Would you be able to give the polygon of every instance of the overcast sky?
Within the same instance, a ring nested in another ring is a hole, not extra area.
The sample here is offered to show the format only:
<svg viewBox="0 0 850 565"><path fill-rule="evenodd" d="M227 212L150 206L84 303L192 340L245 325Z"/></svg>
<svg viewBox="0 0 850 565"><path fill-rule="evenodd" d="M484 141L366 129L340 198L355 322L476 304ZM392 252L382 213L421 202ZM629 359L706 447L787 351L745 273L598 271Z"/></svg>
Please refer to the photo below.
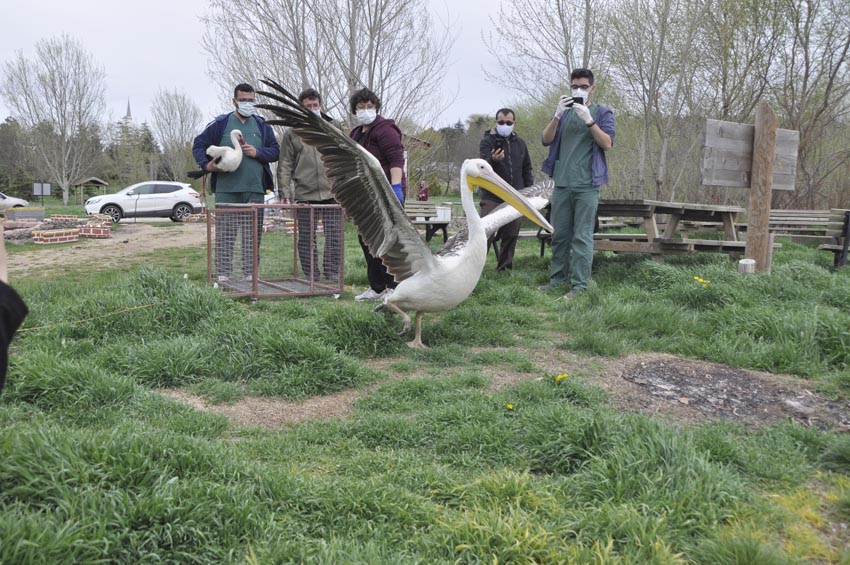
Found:
<svg viewBox="0 0 850 565"><path fill-rule="evenodd" d="M226 110L229 105L228 97L215 86L207 74L207 61L200 45L205 26L199 20L207 4L202 0L150 0L130 2L105 2L101 0L39 0L35 2L8 2L3 8L3 19L6 23L0 36L0 61L7 62L20 50L28 58L33 58L35 42L66 33L83 43L84 47L106 71L108 119L117 120L125 115L128 99L135 122L150 121L150 105L159 88L182 91L194 100L206 118ZM494 0L428 0L438 26L449 16L457 38L453 45L444 88L451 101L447 110L434 125L438 127L449 125L474 113L492 114L496 109L517 100L517 94L485 81L482 66L492 70L497 63L481 41L482 30L490 26L489 16L497 13L500 1ZM0 99L0 122L10 113L4 101ZM251 1L241 3L250 12Z"/></svg>

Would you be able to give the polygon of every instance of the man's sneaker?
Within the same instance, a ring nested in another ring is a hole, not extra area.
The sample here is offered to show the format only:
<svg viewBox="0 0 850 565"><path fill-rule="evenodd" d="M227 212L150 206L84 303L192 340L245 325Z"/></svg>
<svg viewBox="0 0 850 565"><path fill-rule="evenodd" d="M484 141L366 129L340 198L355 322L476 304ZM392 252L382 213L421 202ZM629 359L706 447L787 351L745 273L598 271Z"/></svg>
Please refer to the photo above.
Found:
<svg viewBox="0 0 850 565"><path fill-rule="evenodd" d="M355 301L372 301L380 299L380 294L376 292L370 287L366 291L355 297Z"/></svg>
<svg viewBox="0 0 850 565"><path fill-rule="evenodd" d="M566 293L563 298L566 300L570 300L570 299L574 298L583 292L584 292L584 289L573 289Z"/></svg>
<svg viewBox="0 0 850 565"><path fill-rule="evenodd" d="M548 283L538 287L538 290L542 292L546 292L557 289L558 288L563 285L558 284Z"/></svg>
<svg viewBox="0 0 850 565"><path fill-rule="evenodd" d="M384 301L388 298L392 296L394 292L394 289L390 288L385 288L385 290L378 294L378 300Z"/></svg>

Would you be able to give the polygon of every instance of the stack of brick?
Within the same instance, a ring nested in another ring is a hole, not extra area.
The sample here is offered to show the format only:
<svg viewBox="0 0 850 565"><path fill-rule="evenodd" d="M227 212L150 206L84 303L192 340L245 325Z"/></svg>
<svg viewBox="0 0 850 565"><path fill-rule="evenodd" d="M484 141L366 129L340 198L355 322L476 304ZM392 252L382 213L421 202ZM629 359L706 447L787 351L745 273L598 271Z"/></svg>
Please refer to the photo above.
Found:
<svg viewBox="0 0 850 565"><path fill-rule="evenodd" d="M76 215L68 214L51 214L49 220L50 222L55 223L64 223L68 222L75 223L80 221L80 217Z"/></svg>
<svg viewBox="0 0 850 565"><path fill-rule="evenodd" d="M39 230L34 230L32 233L33 242L37 244L53 244L79 241L80 229L75 228L73 229Z"/></svg>
<svg viewBox="0 0 850 565"><path fill-rule="evenodd" d="M111 233L111 220L93 219L86 222L87 223L79 228L80 234L81 237L85 237L99 239L105 239L110 237Z"/></svg>

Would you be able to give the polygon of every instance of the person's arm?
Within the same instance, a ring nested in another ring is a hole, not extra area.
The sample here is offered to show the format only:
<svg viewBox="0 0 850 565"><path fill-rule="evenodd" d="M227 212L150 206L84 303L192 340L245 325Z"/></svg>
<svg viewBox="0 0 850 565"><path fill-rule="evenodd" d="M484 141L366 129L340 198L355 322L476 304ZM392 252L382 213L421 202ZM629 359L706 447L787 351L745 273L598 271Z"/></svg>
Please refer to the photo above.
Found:
<svg viewBox="0 0 850 565"><path fill-rule="evenodd" d="M193 157L201 169L206 170L209 162L209 158L206 154L206 150L209 146L215 144L209 141L211 135L211 131L216 121L213 121L194 139L192 149Z"/></svg>
<svg viewBox="0 0 850 565"><path fill-rule="evenodd" d="M528 187L534 184L534 179L531 160L529 152L525 143L523 141L523 148L524 156L522 168L523 176L524 187Z"/></svg>
<svg viewBox="0 0 850 565"><path fill-rule="evenodd" d="M402 180L403 173L403 169L398 167L390 167L390 183L394 185L401 184Z"/></svg>
<svg viewBox="0 0 850 565"><path fill-rule="evenodd" d="M591 133L599 146L606 151L612 148L615 136L615 120L612 111L606 107L600 105L598 113L598 121L591 129Z"/></svg>
<svg viewBox="0 0 850 565"><path fill-rule="evenodd" d="M598 146L602 149L606 151L612 147L613 143L611 137L596 122L593 118L588 107L583 104L573 104L573 111L580 120L585 124ZM600 108L599 114L603 113Z"/></svg>
<svg viewBox="0 0 850 565"><path fill-rule="evenodd" d="M547 124L543 131L542 138L542 143L544 146L548 146L552 144L558 131L560 127L560 117L553 116Z"/></svg>
<svg viewBox="0 0 850 565"><path fill-rule="evenodd" d="M7 283L8 281L8 277L7 256L5 247L4 230L4 222L0 222L0 281Z"/></svg>
<svg viewBox="0 0 850 565"><path fill-rule="evenodd" d="M274 134L272 127L263 121L261 122L261 126L263 133L263 146L255 148L256 152L255 159L262 163L271 163L278 160L280 153L280 146Z"/></svg>
<svg viewBox="0 0 850 565"><path fill-rule="evenodd" d="M279 196L288 198L290 202L294 202L294 190L291 184L292 173L295 165L294 153L294 149L291 136L296 135L291 129L287 129L284 134L281 145L280 157L278 161L277 172Z"/></svg>
<svg viewBox="0 0 850 565"><path fill-rule="evenodd" d="M560 96L553 115L549 122L544 129L542 136L542 144L546 146L550 145L554 140L560 127L561 118L564 114L573 104L572 97L565 95Z"/></svg>
<svg viewBox="0 0 850 565"><path fill-rule="evenodd" d="M390 166L390 183L394 185L399 185L402 181L404 161L404 148L401 139L400 131L395 127L386 127L376 140L380 151L386 158Z"/></svg>

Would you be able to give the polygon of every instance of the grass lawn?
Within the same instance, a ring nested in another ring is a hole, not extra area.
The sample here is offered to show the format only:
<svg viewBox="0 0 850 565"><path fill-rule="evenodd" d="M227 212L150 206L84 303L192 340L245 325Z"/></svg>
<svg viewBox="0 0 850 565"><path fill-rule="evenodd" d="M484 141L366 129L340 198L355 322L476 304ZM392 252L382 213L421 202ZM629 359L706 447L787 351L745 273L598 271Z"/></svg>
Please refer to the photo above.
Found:
<svg viewBox="0 0 850 565"><path fill-rule="evenodd" d="M773 275L740 276L726 255L700 254L657 263L645 257L596 254L593 288L572 302L536 290L547 278L547 258L539 259L536 241L522 241L512 274L495 274L492 258L473 296L453 311L425 317L423 337L430 350L408 351L397 317L374 314L369 305L355 303L349 290L338 301L327 297L250 302L227 299L204 284L205 268L186 269L184 250L164 251L153 266L68 273L66 277L14 281L32 311L14 344L7 388L0 397L0 563L693 563L720 564L850 563L850 434L783 421L757 428L730 422L678 422L644 413L619 410L594 382L594 363L641 352L661 352L742 368L794 375L816 393L846 404L850 393L850 269L832 270L830 255L786 242L776 254ZM250 396L290 402L359 389L361 394L348 417L311 420L276 429L235 426L223 416L168 399L156 390L178 389L230 404ZM366 285L365 267L353 232L346 235L346 282L362 289ZM585 369L544 370L554 352L573 355ZM508 387L491 386L505 371L528 375Z"/></svg>

